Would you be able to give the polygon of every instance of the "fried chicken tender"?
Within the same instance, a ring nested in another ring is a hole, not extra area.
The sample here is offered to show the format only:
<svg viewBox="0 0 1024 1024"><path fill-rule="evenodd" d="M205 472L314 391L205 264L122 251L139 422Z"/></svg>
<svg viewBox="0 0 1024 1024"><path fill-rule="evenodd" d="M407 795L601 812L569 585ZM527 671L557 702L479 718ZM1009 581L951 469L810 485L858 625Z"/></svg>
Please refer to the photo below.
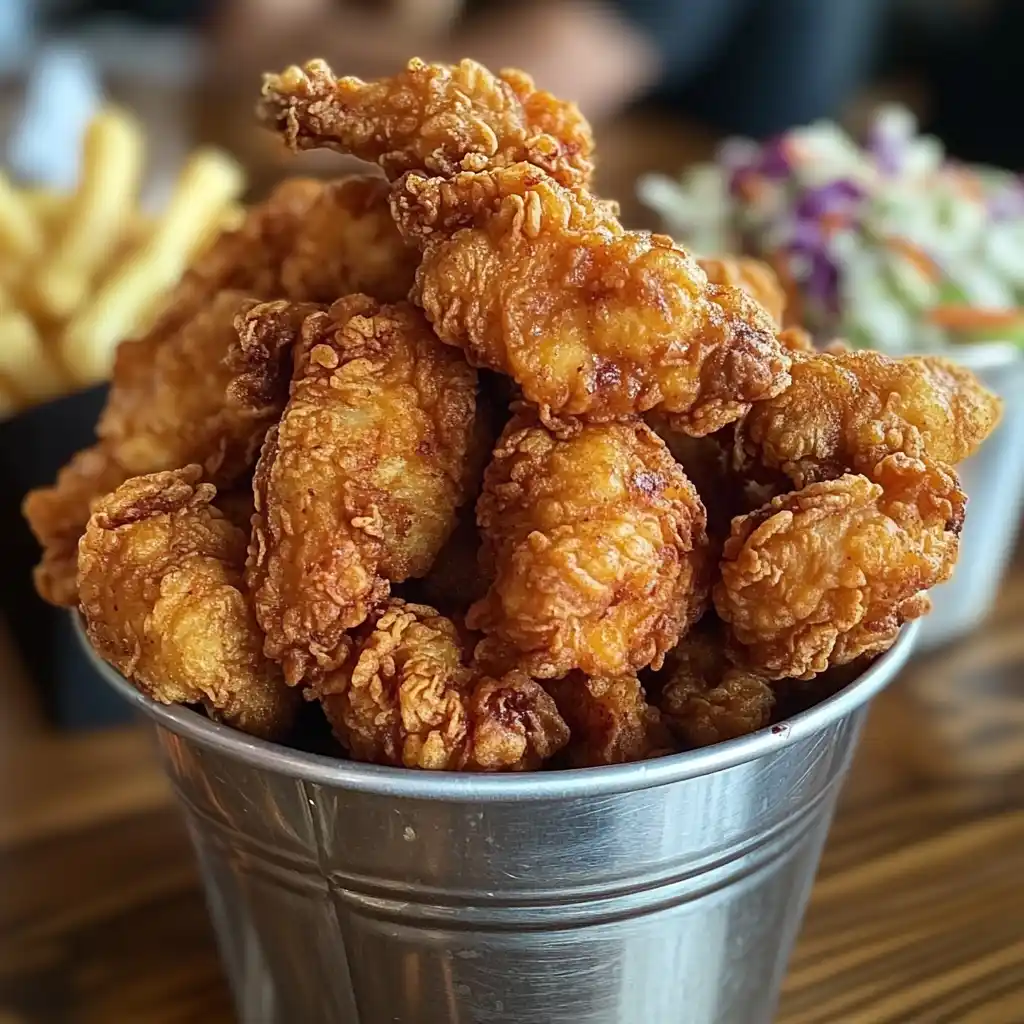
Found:
<svg viewBox="0 0 1024 1024"><path fill-rule="evenodd" d="M397 186L391 202L401 231L424 246L412 299L423 308L442 341L463 348L471 364L504 373L519 383L526 398L541 408L542 418L575 417L604 422L659 407L672 415L678 428L696 435L709 434L739 417L754 403L778 394L789 383L788 358L779 343L770 316L741 289L713 286L691 256L666 236L624 231L607 205L582 190L565 189L535 168L522 163L504 169L458 175L450 180L407 174Z"/></svg>
<svg viewBox="0 0 1024 1024"><path fill-rule="evenodd" d="M658 437L641 422L585 426L561 438L539 422L533 410L523 407L510 421L497 445L476 510L484 541L484 564L494 579L486 597L468 610L467 627L487 633L491 641L520 651L520 667L536 678L558 678L577 668L589 676L622 675L660 661L686 628L700 616L706 603L707 544L705 511L698 494Z"/></svg>
<svg viewBox="0 0 1024 1024"><path fill-rule="evenodd" d="M721 578L714 588L714 605L731 630L731 652L736 662L771 679L808 679L832 665L844 664L863 654L877 654L894 643L901 624L927 611L926 591L951 576L967 501L953 470L898 453L883 459L869 477L849 474L778 497L757 511L734 521L721 564Z"/></svg>
<svg viewBox="0 0 1024 1024"><path fill-rule="evenodd" d="M96 431L118 462L133 475L175 469L193 463L202 465L206 479L221 488L230 485L253 468L267 430L277 420L285 404L291 365L290 353L303 318L318 307L280 303L263 305L239 292L222 291L152 352L145 343L130 342L120 347L117 358L118 371Z"/></svg>
<svg viewBox="0 0 1024 1024"><path fill-rule="evenodd" d="M97 503L79 547L79 598L94 650L149 697L163 703L202 703L211 716L248 733L266 738L279 738L289 731L297 705L297 695L285 687L278 667L261 655L262 639L242 580L248 537L210 505L216 493L212 485L201 483L201 467L193 465L180 470L133 478Z"/></svg>
<svg viewBox="0 0 1024 1024"><path fill-rule="evenodd" d="M351 176L332 181L292 178L280 183L264 201L249 208L239 228L222 233L193 263L169 298L154 328L137 342L149 354L223 290L237 291L258 299L290 298L299 301L329 302L358 290L385 300L406 296L412 283L417 258L399 234L389 213L387 183L371 176ZM114 381L120 380L115 366Z"/></svg>
<svg viewBox="0 0 1024 1024"><path fill-rule="evenodd" d="M471 488L469 468L476 450L476 374L457 353L439 342L420 312L407 304L383 305L362 294L338 300L328 311L309 315L303 324L289 402L278 425L269 431L254 477L256 511L247 576L260 623L266 634L266 654L282 663L291 685L337 667L348 651L347 631L360 624L389 593L389 583L425 575L456 524L456 511Z"/></svg>
<svg viewBox="0 0 1024 1024"><path fill-rule="evenodd" d="M954 466L972 454L998 423L1002 402L986 390L970 371L935 355L896 359L871 351L851 351L805 355L792 353L792 385L779 396L754 406L737 430L737 455L740 463L759 463L785 472L798 488L848 472L867 473L886 456L897 452Z"/></svg>
<svg viewBox="0 0 1024 1024"><path fill-rule="evenodd" d="M470 59L454 64L429 64L415 58L396 76L366 82L354 77L338 78L322 59L287 68L282 74L265 74L258 113L264 125L278 132L293 150L328 148L380 165L392 180L408 170L422 170L447 177L461 170L477 170L525 161L540 167L565 184L585 184L592 172L592 130L575 105L536 88L529 76L518 70L503 71L497 76Z"/></svg>
<svg viewBox="0 0 1024 1024"><path fill-rule="evenodd" d="M418 251L403 240L393 220L388 203L389 187L386 181L374 176L352 176L321 184L320 191L282 262L280 295L294 300L328 303L350 293L367 293L384 302L398 301L408 296L419 260Z"/></svg>
<svg viewBox="0 0 1024 1024"><path fill-rule="evenodd" d="M663 689L658 703L667 727L688 748L696 748L749 734L769 725L775 702L775 695L769 683L762 677L734 666L727 659L721 631L707 628L703 624L690 632L666 658Z"/></svg>
<svg viewBox="0 0 1024 1024"><path fill-rule="evenodd" d="M780 328L783 323L787 296L772 268L759 260L745 257L698 258L698 263L710 282L716 285L742 289L764 308Z"/></svg>
<svg viewBox="0 0 1024 1024"><path fill-rule="evenodd" d="M545 685L569 728L571 738L566 752L571 767L586 767L633 762L672 752L674 744L658 709L648 704L643 687L635 675L589 678L579 673L573 673L559 680L550 680Z"/></svg>
<svg viewBox="0 0 1024 1024"><path fill-rule="evenodd" d="M392 600L357 632L352 654L339 670L328 675L317 692L337 738L355 759L381 764L439 770L506 771L535 769L566 745L569 731L545 689L521 672L512 671L494 679L469 668L468 647L453 622L429 607Z"/></svg>
<svg viewBox="0 0 1024 1024"><path fill-rule="evenodd" d="M78 543L85 529L94 503L124 482L130 474L113 458L108 446L98 444L77 453L59 473L53 486L32 490L23 501L22 511L42 549L42 559L34 571L34 580L37 591L43 599L54 605L72 607L78 603L77 573Z"/></svg>

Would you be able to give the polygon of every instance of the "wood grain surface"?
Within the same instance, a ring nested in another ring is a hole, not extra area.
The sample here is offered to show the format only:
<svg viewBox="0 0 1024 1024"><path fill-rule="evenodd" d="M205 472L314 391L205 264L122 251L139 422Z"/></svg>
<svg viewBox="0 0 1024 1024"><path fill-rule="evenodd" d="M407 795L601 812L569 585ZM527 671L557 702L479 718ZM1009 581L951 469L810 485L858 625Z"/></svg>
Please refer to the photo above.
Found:
<svg viewBox="0 0 1024 1024"><path fill-rule="evenodd" d="M783 995L780 1024L1019 1024L1024 1021L1024 641L1019 630L1024 606L1024 561L1019 557L992 618L972 639L918 660L876 703L834 826ZM7 655L0 668L0 1024L229 1023L233 1018L187 839L143 729L127 729L71 738L53 735L44 727Z"/></svg>

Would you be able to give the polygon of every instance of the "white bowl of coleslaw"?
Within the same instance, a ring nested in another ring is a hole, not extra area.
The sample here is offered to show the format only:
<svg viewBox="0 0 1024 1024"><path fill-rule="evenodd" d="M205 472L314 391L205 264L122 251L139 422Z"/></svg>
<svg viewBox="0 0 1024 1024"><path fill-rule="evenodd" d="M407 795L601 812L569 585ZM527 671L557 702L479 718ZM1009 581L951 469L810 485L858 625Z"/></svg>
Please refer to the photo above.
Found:
<svg viewBox="0 0 1024 1024"><path fill-rule="evenodd" d="M862 146L831 121L798 128L764 144L732 139L722 145L714 162L691 167L677 180L651 175L638 182L639 198L660 215L667 230L702 255L741 253L759 257L773 266L788 294L787 318L804 326L822 343L836 338L891 354L938 353L962 362L1005 401L1004 419L980 451L959 468L971 505L956 577L933 593L935 609L922 630L919 646L934 646L967 633L989 612L1011 553L1024 506L1024 179L1008 172L959 164L948 159L939 140L919 134L913 115L898 106L878 111Z"/></svg>

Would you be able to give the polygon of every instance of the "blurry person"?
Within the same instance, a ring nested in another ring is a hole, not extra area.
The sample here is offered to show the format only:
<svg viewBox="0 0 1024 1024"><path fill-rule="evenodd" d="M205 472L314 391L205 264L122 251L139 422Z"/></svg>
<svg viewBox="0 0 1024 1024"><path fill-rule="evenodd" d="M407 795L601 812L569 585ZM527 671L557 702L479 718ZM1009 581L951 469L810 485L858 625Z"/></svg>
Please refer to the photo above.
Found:
<svg viewBox="0 0 1024 1024"><path fill-rule="evenodd" d="M576 99L587 116L599 120L641 99L687 112L720 129L761 136L822 116L834 115L861 84L871 64L878 24L887 0L529 0L515 3L496 0L386 0L340 3L335 0L224 0L211 23L216 50L215 63L234 78L321 55L340 73L371 77L394 73L410 55L450 62L467 55L494 69L513 65L529 72L545 90Z"/></svg>
<svg viewBox="0 0 1024 1024"><path fill-rule="evenodd" d="M395 73L410 56L451 62L468 55L495 70L511 65L528 71L544 89L575 99L590 118L599 120L641 100L694 116L721 130L763 136L820 116L834 115L861 84L872 60L879 21L888 0L473 0L47 0L77 22L96 16L132 17L153 24L192 24L210 31L212 69L220 90L250 89L258 73L320 55L339 73L371 77Z"/></svg>

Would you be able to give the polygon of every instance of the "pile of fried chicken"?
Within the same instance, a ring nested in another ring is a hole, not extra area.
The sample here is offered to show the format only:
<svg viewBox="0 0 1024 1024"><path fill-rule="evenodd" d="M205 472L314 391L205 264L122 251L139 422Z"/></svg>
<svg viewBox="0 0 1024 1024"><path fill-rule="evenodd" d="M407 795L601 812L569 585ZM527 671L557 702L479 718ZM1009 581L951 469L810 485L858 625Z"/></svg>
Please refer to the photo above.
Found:
<svg viewBox="0 0 1024 1024"><path fill-rule="evenodd" d="M999 420L999 403L967 372L942 358L891 359L869 351L814 350L800 329L782 329L783 295L768 269L742 260L699 261L668 237L623 228L614 205L591 192L592 132L576 107L540 90L521 72L494 74L469 59L451 67L413 60L398 76L371 82L337 77L321 60L265 77L259 118L294 149L329 148L376 165L373 174L332 181L289 180L211 247L186 274L154 329L122 345L96 444L75 457L51 487L29 495L24 510L44 550L36 586L50 602L79 608L96 651L155 701L202 705L210 716L257 736L287 741L302 698L319 702L341 747L355 760L428 769L491 771L623 763L740 736L768 725L780 694L884 651L954 569L966 501L953 466L973 452Z"/></svg>

